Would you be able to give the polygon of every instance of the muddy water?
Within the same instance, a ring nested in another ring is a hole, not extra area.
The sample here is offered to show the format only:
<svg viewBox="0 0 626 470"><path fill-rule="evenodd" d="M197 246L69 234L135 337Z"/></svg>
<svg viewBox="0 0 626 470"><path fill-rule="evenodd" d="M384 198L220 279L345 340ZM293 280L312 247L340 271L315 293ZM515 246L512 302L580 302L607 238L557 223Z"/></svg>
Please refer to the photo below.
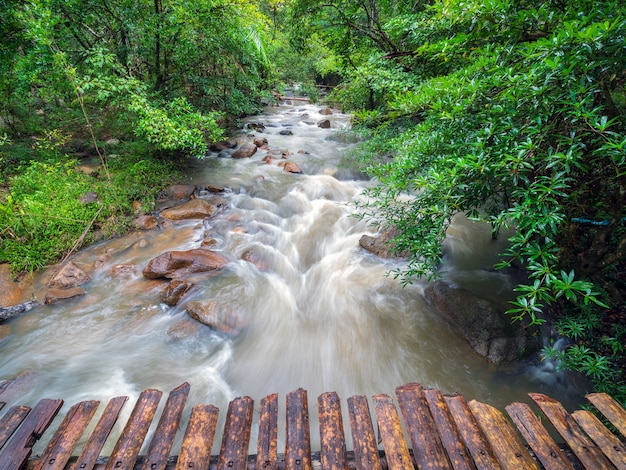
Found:
<svg viewBox="0 0 626 470"><path fill-rule="evenodd" d="M396 386L413 381L502 407L513 401L527 401L527 391L542 391L568 403L578 400L580 389L548 364L488 365L427 308L423 299L424 284L416 283L405 288L385 273L402 266L400 261L380 259L360 249L357 241L364 234L375 235L370 226L353 216L353 204L368 183L361 174L342 165L342 158L351 145L347 132L349 117L338 113L331 115L332 129L321 129L314 124L323 117L314 105L282 105L248 121L263 122L266 130L253 134L267 137L271 149L287 150L304 171L302 175L287 174L275 163L263 164L264 150L245 160L212 157L195 162L188 175L190 184L224 186L229 208L208 221L177 222L158 230L133 234L85 249L72 260L91 274L93 280L83 286L87 295L56 305L39 307L9 322L10 334L0 341L0 380L23 374L19 382L9 390L9 403L33 404L43 397L65 399L66 408L78 401L128 395L132 402L146 387L168 391L187 380L191 385L190 401L216 404L225 415L229 399L247 394L257 401L275 391L284 401L284 394L300 387L307 389L314 419L316 397L324 391L337 391L342 399L357 394L393 393ZM213 246L231 261L222 272L196 277L196 286L178 307L169 307L158 300L166 282L142 278L141 271L149 260L164 251L197 248L207 236L215 241ZM502 274L486 271L497 247L490 243L488 229L460 218L451 226L447 263L450 279L475 289L507 295L512 281ZM189 318L182 304L192 300L213 300L234 310L247 325L237 337L224 336ZM113 276L110 269L119 264L136 265L136 272ZM255 266L241 258L252 251L259 262Z"/></svg>

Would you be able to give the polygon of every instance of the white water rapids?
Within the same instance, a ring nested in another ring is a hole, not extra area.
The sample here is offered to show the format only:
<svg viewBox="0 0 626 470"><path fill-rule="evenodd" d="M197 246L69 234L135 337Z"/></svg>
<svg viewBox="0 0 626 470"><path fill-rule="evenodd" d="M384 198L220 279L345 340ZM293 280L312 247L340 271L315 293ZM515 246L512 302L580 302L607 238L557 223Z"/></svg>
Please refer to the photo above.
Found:
<svg viewBox="0 0 626 470"><path fill-rule="evenodd" d="M187 380L191 385L190 403L212 403L220 408L222 421L230 399L247 394L258 403L267 394L278 392L284 409L284 394L300 387L307 389L313 422L316 396L327 391L337 391L343 400L354 394L394 393L395 387L411 381L502 407L514 401L529 401L525 393L539 390L567 403L581 395L551 369L527 364L492 366L483 361L424 304L422 283L404 287L386 273L403 265L401 260L383 260L358 247L362 234L376 235L367 223L353 216L354 202L368 183L359 173L342 167L342 159L351 144L341 139L350 117L336 112L330 117L332 129L322 129L314 124L322 118L316 105L272 107L249 121L264 122L266 130L254 134L267 137L270 148L287 150L304 171L302 175L287 174L278 165L262 163L263 151L241 160L212 156L195 162L188 176L190 184L224 186L229 207L206 223L196 220L173 223L162 229L136 233L81 250L72 260L91 275L83 297L48 306L40 306L8 322L10 333L0 341L0 381L23 374L8 403L32 405L42 398L64 398L64 410L81 400L98 399L104 403L113 396L128 395L131 399L124 409L127 417L140 391L152 387L167 392ZM143 279L141 271L149 260L165 251L198 248L207 234L217 242L211 247L228 257L230 263L223 271L204 276L177 307L168 307L159 300L166 281ZM493 256L488 229L461 220L451 227L449 246L450 265L457 282L470 279L492 290L508 289L506 276L483 271ZM245 320L247 326L238 337L228 337L190 319L183 306L189 300L213 300L229 307ZM138 265L136 275L112 277L111 267L122 264ZM240 258L251 249L262 262L262 269ZM107 259L104 265L94 268L97 259ZM294 135L279 134L288 128Z"/></svg>

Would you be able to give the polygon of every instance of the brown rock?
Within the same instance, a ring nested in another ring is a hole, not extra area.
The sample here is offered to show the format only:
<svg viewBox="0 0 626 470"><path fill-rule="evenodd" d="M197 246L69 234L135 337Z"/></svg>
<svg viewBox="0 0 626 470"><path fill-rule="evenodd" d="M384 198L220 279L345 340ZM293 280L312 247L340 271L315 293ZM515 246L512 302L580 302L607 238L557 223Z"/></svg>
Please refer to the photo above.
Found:
<svg viewBox="0 0 626 470"><path fill-rule="evenodd" d="M266 155L262 160L263 162L267 164L271 164L273 161L273 157L270 155Z"/></svg>
<svg viewBox="0 0 626 470"><path fill-rule="evenodd" d="M325 109L322 109L318 112L322 115L332 115L333 113L332 109L328 108L323 108Z"/></svg>
<svg viewBox="0 0 626 470"><path fill-rule="evenodd" d="M49 304L56 303L60 301L84 295L85 291L80 287L70 287L72 288L61 289L57 288L51 289L46 293L44 303Z"/></svg>
<svg viewBox="0 0 626 470"><path fill-rule="evenodd" d="M238 159L243 158L249 158L256 153L257 149L257 146L253 144L244 144L237 150L232 154L232 158Z"/></svg>
<svg viewBox="0 0 626 470"><path fill-rule="evenodd" d="M194 319L220 332L230 335L236 335L245 327L245 323L241 317L234 310L227 306L214 301L193 301L186 304L185 308L188 314Z"/></svg>
<svg viewBox="0 0 626 470"><path fill-rule="evenodd" d="M261 147L268 145L268 141L267 138L263 137L255 137L255 138L253 141L253 142L255 146L260 148Z"/></svg>
<svg viewBox="0 0 626 470"><path fill-rule="evenodd" d="M377 237L367 235L363 235L359 241L359 245L364 249L382 258L404 257L408 257L410 253L394 253L392 240L397 234L397 229L386 229Z"/></svg>
<svg viewBox="0 0 626 470"><path fill-rule="evenodd" d="M241 259L246 261L256 266L260 270L267 270L269 267L269 263L265 256L255 248L249 248L241 255Z"/></svg>
<svg viewBox="0 0 626 470"><path fill-rule="evenodd" d="M165 189L165 194L168 199L181 200L187 199L191 197L195 190L195 186L191 185L171 185Z"/></svg>
<svg viewBox="0 0 626 470"><path fill-rule="evenodd" d="M170 306L175 306L184 296L195 284L184 280L174 279L168 285L161 294L161 298L162 302Z"/></svg>
<svg viewBox="0 0 626 470"><path fill-rule="evenodd" d="M176 340L181 340L192 336L198 332L202 327L200 323L191 319L186 320L178 322L168 329L167 334L172 338Z"/></svg>
<svg viewBox="0 0 626 470"><path fill-rule="evenodd" d="M216 214L225 202L216 196L215 199L193 199L174 207L166 209L161 212L161 216L167 219L172 220L201 219L211 217Z"/></svg>
<svg viewBox="0 0 626 470"><path fill-rule="evenodd" d="M317 126L323 129L327 129L331 128L331 123L329 119L323 119L317 123Z"/></svg>
<svg viewBox="0 0 626 470"><path fill-rule="evenodd" d="M56 273L48 283L48 287L55 288L64 289L78 286L87 282L91 279L86 273L72 262L70 261L64 265L62 269Z"/></svg>
<svg viewBox="0 0 626 470"><path fill-rule="evenodd" d="M302 170L297 163L289 161L283 165L284 172L285 171L291 173L301 174Z"/></svg>
<svg viewBox="0 0 626 470"><path fill-rule="evenodd" d="M141 215L132 220L131 224L133 228L140 230L151 230L155 228L158 224L157 220L154 216L148 215Z"/></svg>
<svg viewBox="0 0 626 470"><path fill-rule="evenodd" d="M150 261L143 271L143 276L149 279L154 279L162 277L169 278L180 278L190 273L203 272L211 271L220 269L226 266L228 262L227 258L219 253L209 250L200 248L186 251L171 251L163 253Z"/></svg>
<svg viewBox="0 0 626 470"><path fill-rule="evenodd" d="M21 287L13 278L9 264L2 264L0 267L0 307L15 305L20 302L22 295L22 291Z"/></svg>
<svg viewBox="0 0 626 470"><path fill-rule="evenodd" d="M506 307L502 307L467 290L460 288L454 288L442 281L437 281L426 288L424 292L425 300L434 312L444 318L456 333L467 341L470 346L481 356L490 362L496 364L517 361L523 357L539 350L539 335L534 335L532 331L519 323L513 323L510 317L505 313Z"/></svg>

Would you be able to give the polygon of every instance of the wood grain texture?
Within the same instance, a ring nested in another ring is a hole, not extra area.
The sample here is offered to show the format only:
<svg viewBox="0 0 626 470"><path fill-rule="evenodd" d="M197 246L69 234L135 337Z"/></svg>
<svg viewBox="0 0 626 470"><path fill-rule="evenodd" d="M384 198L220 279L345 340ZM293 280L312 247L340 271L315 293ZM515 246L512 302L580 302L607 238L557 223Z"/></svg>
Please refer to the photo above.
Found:
<svg viewBox="0 0 626 470"><path fill-rule="evenodd" d="M614 468L601 451L585 433L559 402L545 395L536 393L530 393L529 395L538 406L552 424L556 430L585 467L597 470Z"/></svg>
<svg viewBox="0 0 626 470"><path fill-rule="evenodd" d="M336 392L329 392L323 394L318 397L318 409L321 450L321 461L323 470L348 470L348 462L346 450L346 446L341 409L340 398Z"/></svg>
<svg viewBox="0 0 626 470"><path fill-rule="evenodd" d="M370 411L367 399L364 395L357 395L350 397L347 401L353 442L355 466L356 470L381 470L382 468Z"/></svg>
<svg viewBox="0 0 626 470"><path fill-rule="evenodd" d="M302 389L298 389L287 394L286 398L287 404L286 440L285 451L285 470L312 470L312 465L310 435L308 404L307 390Z"/></svg>
<svg viewBox="0 0 626 470"><path fill-rule="evenodd" d="M578 410L572 413L573 418L604 454L613 464L618 470L626 470L626 445L610 432L594 414L585 410Z"/></svg>
<svg viewBox="0 0 626 470"><path fill-rule="evenodd" d="M276 470L278 467L278 446L277 442L278 426L278 394L272 394L263 398L260 404L259 427L257 446L256 468L266 470Z"/></svg>
<svg viewBox="0 0 626 470"><path fill-rule="evenodd" d="M604 393L594 393L586 395L587 400L591 402L611 423L625 438L626 436L626 410L622 408L614 398Z"/></svg>
<svg viewBox="0 0 626 470"><path fill-rule="evenodd" d="M0 450L1 450L26 417L31 410L31 407L21 406L15 406L10 408L0 420Z"/></svg>
<svg viewBox="0 0 626 470"><path fill-rule="evenodd" d="M180 454L177 461L176 470L203 469L209 468L211 456L219 412L219 409L212 405L204 404L198 404L193 407L191 413L181 447Z"/></svg>
<svg viewBox="0 0 626 470"><path fill-rule="evenodd" d="M248 449L250 440L254 401L249 397L238 397L230 402L225 423L220 453L217 466L218 470L240 469L245 469L247 464Z"/></svg>
<svg viewBox="0 0 626 470"><path fill-rule="evenodd" d="M382 394L372 396L378 423L380 436L382 441L388 466L390 470L413 470L414 466L406 442L404 438L404 434L398 414L392 399L388 395Z"/></svg>

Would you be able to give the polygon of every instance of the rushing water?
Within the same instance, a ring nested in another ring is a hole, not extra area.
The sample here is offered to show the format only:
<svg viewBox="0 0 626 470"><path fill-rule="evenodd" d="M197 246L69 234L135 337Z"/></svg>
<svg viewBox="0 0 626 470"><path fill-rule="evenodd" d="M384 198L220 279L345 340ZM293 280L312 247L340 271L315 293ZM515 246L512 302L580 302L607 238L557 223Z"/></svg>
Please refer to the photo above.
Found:
<svg viewBox="0 0 626 470"><path fill-rule="evenodd" d="M214 156L196 162L188 175L190 184L224 186L229 207L206 223L198 220L172 223L155 231L139 232L82 250L72 260L92 275L84 297L34 309L8 322L10 334L0 341L0 380L24 374L9 396L9 403L32 404L42 398L63 398L68 406L86 398L105 401L114 396L129 395L133 401L146 387L167 391L187 380L191 385L190 401L216 404L224 415L229 399L246 394L257 400L274 391L281 395L300 387L308 391L311 408L319 393L336 390L343 399L355 394L393 393L396 386L412 381L503 407L513 401L527 401L527 391L542 391L568 403L579 398L578 389L546 365L521 364L498 367L486 363L429 310L423 299L424 284L417 283L404 288L386 273L402 266L401 261L380 259L359 248L358 240L364 234L375 235L367 223L352 216L355 201L368 183L361 175L342 166L342 157L351 145L344 137L349 117L335 112L331 117L333 129L321 129L314 124L322 118L317 107L309 104L271 108L251 121L265 123L264 135L272 149L286 149L303 170L302 176L286 173L275 163L263 164L264 150L242 161ZM178 307L169 307L159 301L165 281L144 279L140 272L149 260L165 251L195 248L208 236L216 241L212 248L221 252L231 261L222 272L195 277L196 286ZM490 264L494 251L487 229L459 218L450 229L447 264L453 281L479 289L508 292L510 279L481 269ZM240 335L230 338L190 319L183 306L189 300L213 300L232 309L247 324ZM111 275L111 268L121 264L137 265L136 274ZM241 257L252 249L259 263L253 265ZM41 296L44 289L36 286L33 294ZM287 129L294 135L280 135Z"/></svg>

